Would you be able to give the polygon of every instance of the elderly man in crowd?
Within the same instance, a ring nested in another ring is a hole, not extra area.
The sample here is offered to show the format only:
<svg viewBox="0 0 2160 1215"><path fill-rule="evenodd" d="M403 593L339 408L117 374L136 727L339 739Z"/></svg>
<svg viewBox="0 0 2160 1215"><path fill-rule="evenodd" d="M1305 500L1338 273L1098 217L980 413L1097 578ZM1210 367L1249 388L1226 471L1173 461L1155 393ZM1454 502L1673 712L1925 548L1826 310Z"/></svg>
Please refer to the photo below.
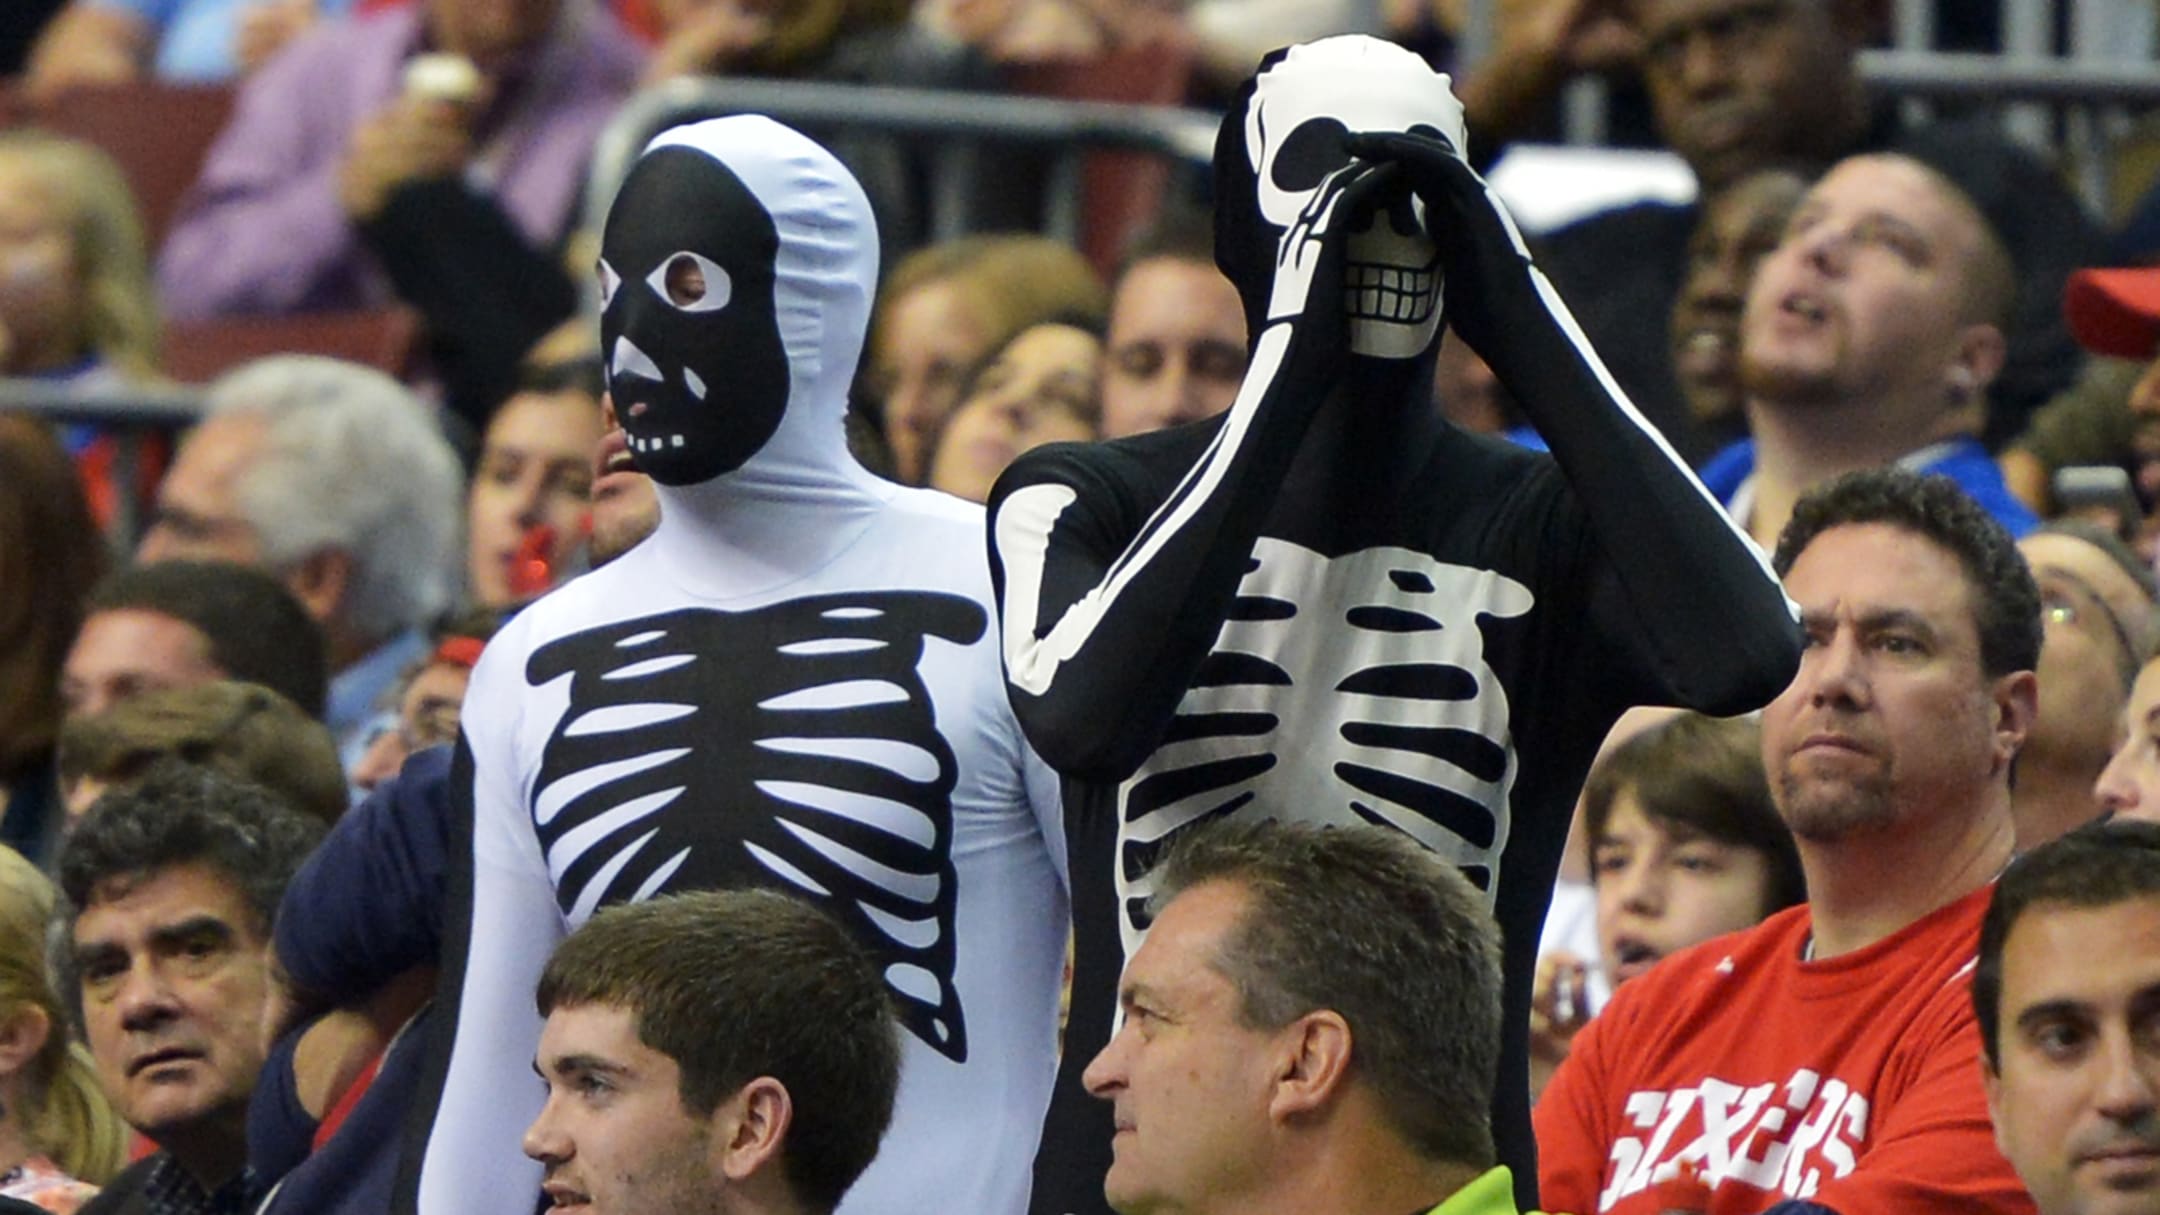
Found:
<svg viewBox="0 0 2160 1215"><path fill-rule="evenodd" d="M328 639L331 679L326 716L349 772L364 748L383 693L427 647L425 626L450 603L462 475L455 455L420 400L388 376L353 364L309 356L278 356L247 364L211 385L204 420L183 442L159 492L156 514L137 551L139 561L208 557L260 567L279 578L321 625Z"/></svg>

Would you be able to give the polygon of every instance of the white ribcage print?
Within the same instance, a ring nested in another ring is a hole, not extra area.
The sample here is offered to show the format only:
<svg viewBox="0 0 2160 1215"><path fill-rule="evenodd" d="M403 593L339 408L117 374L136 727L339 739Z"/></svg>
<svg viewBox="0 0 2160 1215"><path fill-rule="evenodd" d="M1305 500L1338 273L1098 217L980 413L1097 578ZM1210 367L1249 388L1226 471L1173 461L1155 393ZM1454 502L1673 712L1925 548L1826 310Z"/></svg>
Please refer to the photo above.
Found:
<svg viewBox="0 0 2160 1215"><path fill-rule="evenodd" d="M1492 571L1445 564L1405 548L1372 548L1331 560L1294 543L1262 537L1233 609L1159 749L1119 789L1120 833L1116 873L1121 929L1128 958L1144 935L1152 865L1175 832L1223 813L1252 813L1326 823L1377 822L1402 831L1479 878L1490 899L1508 832L1506 809L1516 770L1505 691L1484 659L1479 617L1510 618L1529 612L1535 599L1524 585Z"/></svg>

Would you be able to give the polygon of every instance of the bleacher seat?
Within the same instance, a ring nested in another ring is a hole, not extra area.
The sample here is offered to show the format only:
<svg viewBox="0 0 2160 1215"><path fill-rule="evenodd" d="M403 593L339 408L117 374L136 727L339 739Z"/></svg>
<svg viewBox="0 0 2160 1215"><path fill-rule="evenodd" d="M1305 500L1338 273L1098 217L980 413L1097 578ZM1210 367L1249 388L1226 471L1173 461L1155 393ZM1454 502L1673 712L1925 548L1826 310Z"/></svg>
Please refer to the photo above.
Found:
<svg viewBox="0 0 2160 1215"><path fill-rule="evenodd" d="M115 159L134 190L152 252L160 245L183 192L195 181L209 148L225 124L234 103L235 90L223 85L179 85L147 81L72 89L43 107L25 107L22 117L46 129L96 145Z"/></svg>
<svg viewBox="0 0 2160 1215"><path fill-rule="evenodd" d="M302 353L326 355L368 365L401 379L411 370L418 349L420 326L417 315L406 309L393 308L284 317L246 317L171 323L166 334L164 366L166 373L182 383L205 383L240 363L273 354Z"/></svg>
<svg viewBox="0 0 2160 1215"><path fill-rule="evenodd" d="M1095 59L1022 65L1007 69L1007 86L1017 93L1042 97L1141 104L1178 105L1187 101L1196 65L1191 48L1166 41L1118 49ZM1160 158L1143 152L1111 150L1089 153L1082 172L1082 229L1078 246L1106 279L1112 273L1127 242L1159 213L1172 166Z"/></svg>

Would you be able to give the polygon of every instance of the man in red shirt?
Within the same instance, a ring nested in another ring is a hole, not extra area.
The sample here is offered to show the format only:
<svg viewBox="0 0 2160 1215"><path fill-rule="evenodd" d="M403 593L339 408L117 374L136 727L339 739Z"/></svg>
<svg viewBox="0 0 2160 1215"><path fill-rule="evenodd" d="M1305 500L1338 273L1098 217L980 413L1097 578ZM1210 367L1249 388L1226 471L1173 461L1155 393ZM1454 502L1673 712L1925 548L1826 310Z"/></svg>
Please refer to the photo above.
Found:
<svg viewBox="0 0 2160 1215"><path fill-rule="evenodd" d="M1799 676L1764 712L1763 755L1779 811L1795 834L1811 898L1749 930L1680 952L1625 987L1582 1034L1536 1110L1542 1206L1590 1215L1656 1215L1663 1212L1948 1215L2033 1211L2033 1204L1991 1137L1968 981L1992 881L2013 854L2009 769L2036 714L2035 666L2041 637L2037 588L2007 533L1949 481L1890 468L1849 474L1803 497L1781 538L1774 564L1801 610L1806 643Z"/></svg>

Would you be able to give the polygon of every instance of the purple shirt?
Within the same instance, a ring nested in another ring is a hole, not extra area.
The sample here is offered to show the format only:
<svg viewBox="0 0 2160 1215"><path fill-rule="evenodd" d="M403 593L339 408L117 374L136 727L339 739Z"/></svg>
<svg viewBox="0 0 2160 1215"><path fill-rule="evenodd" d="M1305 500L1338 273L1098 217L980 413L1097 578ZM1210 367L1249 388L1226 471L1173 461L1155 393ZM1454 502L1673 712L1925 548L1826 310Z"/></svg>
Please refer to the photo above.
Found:
<svg viewBox="0 0 2160 1215"><path fill-rule="evenodd" d="M362 246L338 195L338 176L357 125L399 97L404 63L424 45L423 2L323 26L295 42L244 84L233 118L215 142L159 258L159 288L168 316L179 319L241 314L285 314L383 306L393 301L389 283ZM557 27L523 72L517 95L477 151L469 181L486 174L488 190L527 238L540 248L552 245L564 230L579 197L593 140L636 83L645 53L625 30L585 0L566 0Z"/></svg>

